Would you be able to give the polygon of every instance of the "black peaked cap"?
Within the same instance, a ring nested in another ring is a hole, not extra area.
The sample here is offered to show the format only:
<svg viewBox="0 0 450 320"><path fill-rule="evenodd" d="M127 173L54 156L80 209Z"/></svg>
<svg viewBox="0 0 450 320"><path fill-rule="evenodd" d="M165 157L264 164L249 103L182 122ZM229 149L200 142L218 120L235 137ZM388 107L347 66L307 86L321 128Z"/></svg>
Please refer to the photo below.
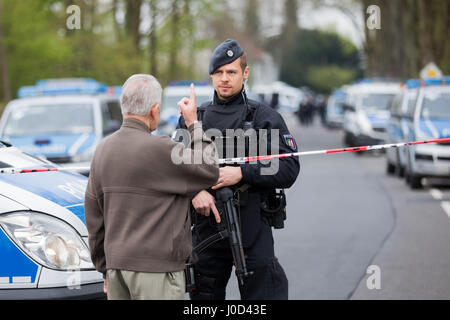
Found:
<svg viewBox="0 0 450 320"><path fill-rule="evenodd" d="M210 61L209 70L210 75L218 68L224 65L231 63L241 56L244 52L237 42L231 38L226 40L216 47L213 53Z"/></svg>

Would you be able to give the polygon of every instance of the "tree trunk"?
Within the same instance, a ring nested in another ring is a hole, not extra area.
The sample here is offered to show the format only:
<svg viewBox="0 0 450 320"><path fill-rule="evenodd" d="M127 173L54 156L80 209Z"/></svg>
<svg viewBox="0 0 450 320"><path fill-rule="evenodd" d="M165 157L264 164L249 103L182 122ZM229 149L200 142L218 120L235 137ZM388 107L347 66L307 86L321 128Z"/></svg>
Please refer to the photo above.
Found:
<svg viewBox="0 0 450 320"><path fill-rule="evenodd" d="M158 13L157 10L157 0L150 0L150 7L151 23L149 37L149 44L150 66L150 72L153 76L157 77L158 70L157 65L157 50L158 46L157 37L157 21L156 21Z"/></svg>
<svg viewBox="0 0 450 320"><path fill-rule="evenodd" d="M125 25L126 25L127 34L131 36L133 40L133 44L137 53L138 51L139 53L140 35L139 29L140 25L140 16L141 10L142 0L133 0L131 1L127 1L126 10L126 21Z"/></svg>
<svg viewBox="0 0 450 320"><path fill-rule="evenodd" d="M112 11L113 18L112 16L113 24L113 26L116 38L116 41L121 41L122 36L121 31L121 29L116 17L116 16L118 12L119 8L118 4L119 0L113 0Z"/></svg>
<svg viewBox="0 0 450 320"><path fill-rule="evenodd" d="M194 78L195 54L195 50L194 46L195 38L195 22L192 16L191 8L192 0L184 0L184 9L183 9L186 22L187 31L188 31L187 41L185 41L188 51L187 75L190 80Z"/></svg>
<svg viewBox="0 0 450 320"><path fill-rule="evenodd" d="M8 62L5 42L5 38L3 28L3 15L2 4L0 0L0 71L1 75L0 77L2 81L2 95L4 101L9 101L11 98L11 94L9 78L8 67Z"/></svg>
<svg viewBox="0 0 450 320"><path fill-rule="evenodd" d="M169 56L169 80L177 80L177 67L178 69L177 60L177 53L180 49L178 46L178 42L179 24L178 26L179 18L179 9L178 5L177 0L172 0L172 7L171 32L170 49Z"/></svg>
<svg viewBox="0 0 450 320"><path fill-rule="evenodd" d="M245 10L245 31L247 36L252 38L259 42L260 38L260 24L259 20L258 13L259 0L247 0L247 4Z"/></svg>

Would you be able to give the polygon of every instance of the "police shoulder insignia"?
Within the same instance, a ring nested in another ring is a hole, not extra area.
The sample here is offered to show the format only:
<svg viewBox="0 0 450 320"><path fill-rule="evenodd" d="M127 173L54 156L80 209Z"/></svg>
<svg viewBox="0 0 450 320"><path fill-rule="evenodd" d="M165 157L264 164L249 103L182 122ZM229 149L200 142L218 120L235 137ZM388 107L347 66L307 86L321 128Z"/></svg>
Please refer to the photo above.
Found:
<svg viewBox="0 0 450 320"><path fill-rule="evenodd" d="M283 140L286 145L290 147L293 151L297 151L297 146L295 140L292 135L288 134L284 134L286 135L283 135Z"/></svg>

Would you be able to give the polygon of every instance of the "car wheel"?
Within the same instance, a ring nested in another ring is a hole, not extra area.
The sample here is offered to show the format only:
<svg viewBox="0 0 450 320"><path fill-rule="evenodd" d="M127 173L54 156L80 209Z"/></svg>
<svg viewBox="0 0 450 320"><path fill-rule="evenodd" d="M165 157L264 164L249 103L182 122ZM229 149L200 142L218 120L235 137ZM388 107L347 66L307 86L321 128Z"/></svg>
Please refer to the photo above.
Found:
<svg viewBox="0 0 450 320"><path fill-rule="evenodd" d="M422 177L417 175L411 174L409 176L409 184L412 189L417 189L422 188Z"/></svg>
<svg viewBox="0 0 450 320"><path fill-rule="evenodd" d="M386 173L389 174L394 174L396 170L396 166L388 161L386 161Z"/></svg>
<svg viewBox="0 0 450 320"><path fill-rule="evenodd" d="M347 132L345 132L344 137L344 145L346 146L350 146L351 140L350 134Z"/></svg>
<svg viewBox="0 0 450 320"><path fill-rule="evenodd" d="M405 176L405 168L400 166L397 167L397 173L396 171L397 176L401 178Z"/></svg>

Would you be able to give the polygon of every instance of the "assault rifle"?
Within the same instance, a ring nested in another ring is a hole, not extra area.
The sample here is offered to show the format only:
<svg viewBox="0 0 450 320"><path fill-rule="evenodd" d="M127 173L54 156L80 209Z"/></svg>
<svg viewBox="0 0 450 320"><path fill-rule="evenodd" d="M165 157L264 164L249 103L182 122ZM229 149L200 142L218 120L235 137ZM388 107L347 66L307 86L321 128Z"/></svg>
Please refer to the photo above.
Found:
<svg viewBox="0 0 450 320"><path fill-rule="evenodd" d="M245 277L247 277L252 274L247 269L242 243L241 232L238 217L234 203L233 193L232 189L227 186L216 191L216 205L222 218L220 223L218 226L219 232L205 239L195 247L194 247L192 256L199 255L200 253L211 245L223 239L228 238L234 261L236 275L240 284L243 285ZM188 261L186 265L185 273L186 277L186 292L191 292L195 290L194 266L192 262Z"/></svg>

